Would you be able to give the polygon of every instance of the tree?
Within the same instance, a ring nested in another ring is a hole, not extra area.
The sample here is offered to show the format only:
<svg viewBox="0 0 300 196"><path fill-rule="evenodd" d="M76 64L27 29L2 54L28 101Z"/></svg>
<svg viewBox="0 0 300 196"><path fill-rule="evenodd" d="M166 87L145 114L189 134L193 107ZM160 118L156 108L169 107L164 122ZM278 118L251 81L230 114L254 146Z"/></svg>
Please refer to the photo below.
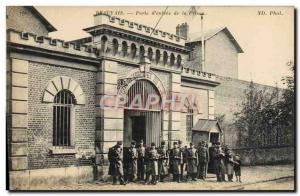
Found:
<svg viewBox="0 0 300 196"><path fill-rule="evenodd" d="M278 102L277 108L278 112L278 119L277 119L280 126L280 129L285 130L286 130L283 134L287 136L291 140L294 136L295 122L295 93L294 89L295 79L294 81L295 70L294 63L292 62L288 62L287 65L288 66L290 71L291 71L291 76L287 76L282 78L282 82L287 86L287 89L283 91L282 95L282 99ZM288 140L287 143L289 142Z"/></svg>
<svg viewBox="0 0 300 196"><path fill-rule="evenodd" d="M234 126L238 129L238 133L239 146L251 147L266 146L276 146L284 144L288 144L291 145L290 141L293 141L295 124L295 112L294 108L295 104L294 87L294 63L287 63L292 73L292 76L287 76L282 78L283 84L287 84L287 89L280 89L277 87L273 89L258 89L253 82L250 83L248 89L245 90L244 95L244 99L241 105L241 111L234 113L235 119ZM281 136L285 139L283 142L279 141ZM282 92L282 96L279 97L280 92Z"/></svg>
<svg viewBox="0 0 300 196"><path fill-rule="evenodd" d="M268 92L266 88L258 89L256 85L251 81L248 88L244 93L244 99L241 104L241 111L234 113L235 119L234 125L238 130L238 139L239 141L238 145L248 147L261 146L266 144L270 140L269 137L271 134L275 120L277 115L274 109L278 92L278 90L268 90Z"/></svg>

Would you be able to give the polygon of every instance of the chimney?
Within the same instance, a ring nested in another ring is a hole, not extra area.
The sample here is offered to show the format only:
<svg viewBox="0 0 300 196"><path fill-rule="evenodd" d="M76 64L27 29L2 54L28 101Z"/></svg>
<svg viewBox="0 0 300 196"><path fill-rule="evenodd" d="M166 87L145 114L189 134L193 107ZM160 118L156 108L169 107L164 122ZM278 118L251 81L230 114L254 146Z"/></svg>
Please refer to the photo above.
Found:
<svg viewBox="0 0 300 196"><path fill-rule="evenodd" d="M189 28L189 26L186 21L185 23L179 24L176 26L176 35L182 37L186 39L188 38Z"/></svg>

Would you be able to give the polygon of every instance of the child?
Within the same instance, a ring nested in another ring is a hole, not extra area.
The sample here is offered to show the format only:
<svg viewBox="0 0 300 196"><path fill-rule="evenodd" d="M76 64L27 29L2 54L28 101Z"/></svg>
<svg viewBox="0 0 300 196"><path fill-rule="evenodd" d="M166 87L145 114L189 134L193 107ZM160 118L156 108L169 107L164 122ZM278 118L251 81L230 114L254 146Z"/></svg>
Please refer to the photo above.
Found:
<svg viewBox="0 0 300 196"><path fill-rule="evenodd" d="M241 180L241 159L239 155L238 154L234 156L234 171L236 178L236 182L241 182L239 183L243 182Z"/></svg>

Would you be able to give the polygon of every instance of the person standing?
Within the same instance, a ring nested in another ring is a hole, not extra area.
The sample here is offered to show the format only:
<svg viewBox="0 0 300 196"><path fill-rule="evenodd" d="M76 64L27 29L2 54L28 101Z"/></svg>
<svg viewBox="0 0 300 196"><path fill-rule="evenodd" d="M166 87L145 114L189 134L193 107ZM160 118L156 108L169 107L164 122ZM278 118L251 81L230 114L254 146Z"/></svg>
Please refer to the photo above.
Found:
<svg viewBox="0 0 300 196"><path fill-rule="evenodd" d="M128 178L130 182L135 182L137 177L137 163L138 153L136 147L136 142L134 141L131 142L131 146L128 150Z"/></svg>
<svg viewBox="0 0 300 196"><path fill-rule="evenodd" d="M146 150L144 146L143 139L142 141L141 139L140 144L137 150L138 154L137 165L138 163L137 173L138 179L143 181L145 176L146 165L145 158L145 152Z"/></svg>
<svg viewBox="0 0 300 196"><path fill-rule="evenodd" d="M122 147L122 143L120 140L117 144L109 149L108 158L110 163L109 168L108 174L112 176L113 180L113 185L116 185L117 183L118 177L121 185L126 185L125 180L124 182L123 164L123 158L122 154L123 152Z"/></svg>
<svg viewBox="0 0 300 196"><path fill-rule="evenodd" d="M229 154L230 150L227 145L221 145L224 153L224 161L225 171L225 175L226 173L229 181L228 171L227 168L228 170L229 160Z"/></svg>
<svg viewBox="0 0 300 196"><path fill-rule="evenodd" d="M176 182L180 183L181 168L182 158L183 160L182 152L179 148L178 144L179 143L175 142L173 144L173 149L171 149L170 154L170 158L172 167L173 181L178 181Z"/></svg>
<svg viewBox="0 0 300 196"><path fill-rule="evenodd" d="M227 162L226 167L228 179L229 182L233 182L234 164L233 155L231 151L232 150L228 150L227 155L228 153L227 158Z"/></svg>
<svg viewBox="0 0 300 196"><path fill-rule="evenodd" d="M219 141L218 143L217 141L214 151L214 167L218 182L222 182L225 181L225 169L224 160L225 156L222 148Z"/></svg>
<svg viewBox="0 0 300 196"><path fill-rule="evenodd" d="M207 164L209 160L209 154L208 150L206 146L206 144L203 140L200 144L199 142L198 153L198 179L200 179L205 180L206 176L206 172L207 172L206 170Z"/></svg>
<svg viewBox="0 0 300 196"><path fill-rule="evenodd" d="M190 147L187 150L187 180L191 177L193 181L196 181L197 174L198 158L198 153L196 148L194 148L194 144L192 143L190 143Z"/></svg>
<svg viewBox="0 0 300 196"><path fill-rule="evenodd" d="M149 184L149 178L151 174L151 183L155 185L157 184L158 176L158 163L159 155L156 149L155 143L151 143L151 147L147 153L147 159L148 163L147 161L148 173L148 177L146 179L146 184Z"/></svg>
<svg viewBox="0 0 300 196"><path fill-rule="evenodd" d="M164 182L164 178L168 175L168 169L169 157L169 153L166 147L166 145L165 141L162 141L161 144L160 148L158 149L159 157L158 164L159 172L160 182Z"/></svg>
<svg viewBox="0 0 300 196"><path fill-rule="evenodd" d="M183 181L184 177L184 172L186 168L187 158L186 160L187 146L182 146L182 141L180 140L178 141L180 152L181 150L182 158L182 159L180 163L180 180Z"/></svg>
<svg viewBox="0 0 300 196"><path fill-rule="evenodd" d="M236 178L236 182L241 182L239 183L243 182L241 180L241 166L242 164L240 156L238 154L234 156L234 171Z"/></svg>

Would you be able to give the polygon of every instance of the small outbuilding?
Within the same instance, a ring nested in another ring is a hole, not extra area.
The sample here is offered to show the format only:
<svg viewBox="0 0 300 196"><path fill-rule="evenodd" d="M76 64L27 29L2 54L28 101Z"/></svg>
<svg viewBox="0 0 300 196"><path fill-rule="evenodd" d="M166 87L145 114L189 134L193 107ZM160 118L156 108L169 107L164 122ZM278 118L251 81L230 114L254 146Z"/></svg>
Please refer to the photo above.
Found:
<svg viewBox="0 0 300 196"><path fill-rule="evenodd" d="M219 141L221 141L222 133L223 132L220 125L217 120L205 119L199 119L196 123L192 129L192 139L194 144L197 144L202 141L207 141L209 145L210 146L215 143Z"/></svg>

